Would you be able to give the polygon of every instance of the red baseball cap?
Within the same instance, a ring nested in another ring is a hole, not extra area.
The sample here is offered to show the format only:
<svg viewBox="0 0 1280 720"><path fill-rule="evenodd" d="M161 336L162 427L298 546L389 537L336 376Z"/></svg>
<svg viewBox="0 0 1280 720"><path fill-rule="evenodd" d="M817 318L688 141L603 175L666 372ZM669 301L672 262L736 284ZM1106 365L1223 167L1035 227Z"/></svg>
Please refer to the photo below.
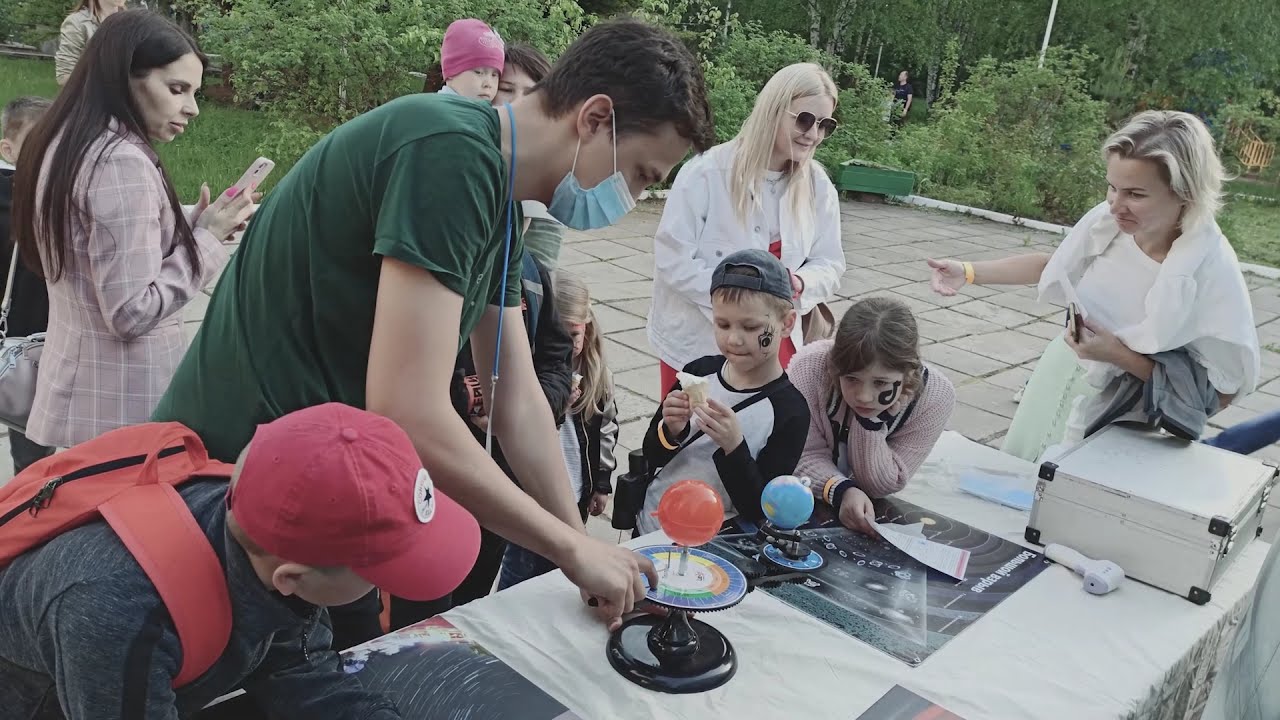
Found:
<svg viewBox="0 0 1280 720"><path fill-rule="evenodd" d="M452 592L468 574L478 555L480 536L478 524L468 512L434 486L407 434L390 419L337 402L299 410L257 428L238 480L228 503L241 529L264 550L284 560L320 567L345 567L387 593L410 600L433 600Z"/></svg>

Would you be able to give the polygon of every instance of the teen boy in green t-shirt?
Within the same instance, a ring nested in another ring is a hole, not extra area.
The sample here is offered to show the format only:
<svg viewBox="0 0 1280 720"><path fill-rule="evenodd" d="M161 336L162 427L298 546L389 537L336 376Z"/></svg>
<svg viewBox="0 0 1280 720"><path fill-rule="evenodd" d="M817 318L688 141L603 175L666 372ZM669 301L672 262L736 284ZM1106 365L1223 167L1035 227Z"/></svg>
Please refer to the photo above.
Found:
<svg viewBox="0 0 1280 720"><path fill-rule="evenodd" d="M555 562L596 604L598 614L612 627L643 593L642 572L656 582L651 565L634 553L587 537L570 493L553 419L536 380L519 305L521 242L514 232L505 298L499 298L509 199L543 201L564 223L584 229L614 223L645 187L658 182L692 149L701 152L713 141L712 119L699 62L672 34L638 20L617 20L594 26L569 48L542 83L506 110L451 96L421 94L401 98L342 125L315 145L266 198L213 294L204 322L152 419L181 421L201 433L212 456L233 461L257 425L311 405L335 401L371 410L397 421L413 440L435 482L494 532ZM450 403L449 384L459 346L469 336L479 377L491 377L499 315L504 319L500 379L491 423L525 491L510 482L476 442ZM369 597L360 605L333 612L337 647L377 634L377 600ZM514 145L514 188L507 185Z"/></svg>

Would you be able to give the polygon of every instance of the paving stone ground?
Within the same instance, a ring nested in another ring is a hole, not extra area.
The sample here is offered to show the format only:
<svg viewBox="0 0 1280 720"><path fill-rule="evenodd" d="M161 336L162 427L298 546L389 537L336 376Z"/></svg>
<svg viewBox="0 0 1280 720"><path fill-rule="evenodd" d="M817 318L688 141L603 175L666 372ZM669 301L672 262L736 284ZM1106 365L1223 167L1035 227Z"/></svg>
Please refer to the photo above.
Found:
<svg viewBox="0 0 1280 720"><path fill-rule="evenodd" d="M996 259L1019 253L1053 250L1058 236L961 215L886 204L847 202L842 203L842 239L848 267L832 308L838 316L857 299L882 294L903 300L918 316L925 360L944 369L957 387L957 404L949 427L976 441L999 448L1015 410L1014 395L1030 375L1047 342L1061 332L1062 307L1037 302L1035 287L971 287L955 298L942 298L929 289L926 257L957 257L970 260ZM644 203L615 227L586 233L569 233L560 267L586 277L596 303L597 319L605 333L609 365L614 369L622 420L620 444L625 451L639 447L659 394L657 361L647 341L644 326L652 293L652 240L663 208L660 202ZM1218 429L1280 407L1280 283L1249 275L1248 280L1263 349L1263 375L1259 390L1213 418L1210 425ZM1280 460L1280 447L1272 446L1258 454Z"/></svg>
<svg viewBox="0 0 1280 720"><path fill-rule="evenodd" d="M842 207L842 240L848 267L832 305L837 317L858 298L884 294L904 301L918 316L925 360L944 369L957 387L957 404L948 427L969 438L998 448L1016 408L1012 398L1029 376L1048 340L1060 333L1062 308L1037 302L1033 287L995 288L971 287L955 298L937 297L928 286L927 257L956 257L972 260L995 259L1018 253L1053 250L1057 236L961 215L886 204L843 202ZM597 320L605 333L607 361L615 374L621 427L618 455L623 472L628 451L639 448L659 397L658 362L646 339L645 325L652 295L653 239L662 209L661 201L643 203L614 227L583 233L569 232L561 256L561 267L582 276L591 288ZM1216 429L1280 408L1280 290L1280 282L1247 275L1263 351L1261 388L1210 420ZM191 337L204 316L208 299L201 294L183 313ZM594 535L617 540L617 532L599 520L590 524ZM1280 461L1280 447L1270 446L1257 455ZM0 479L10 476L8 464L0 461ZM0 441L0 456L8 457L6 437Z"/></svg>

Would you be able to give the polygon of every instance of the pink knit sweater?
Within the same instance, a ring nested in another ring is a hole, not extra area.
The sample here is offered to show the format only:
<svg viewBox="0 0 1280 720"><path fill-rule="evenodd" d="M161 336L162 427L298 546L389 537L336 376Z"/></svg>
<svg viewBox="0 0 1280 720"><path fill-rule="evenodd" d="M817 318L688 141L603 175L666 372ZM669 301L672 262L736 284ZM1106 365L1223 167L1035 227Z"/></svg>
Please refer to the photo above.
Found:
<svg viewBox="0 0 1280 720"><path fill-rule="evenodd" d="M854 421L849 430L848 457L851 466L848 473L858 487L872 497L883 497L902 490L927 457L948 422L954 407L955 391L951 381L936 367L930 366L928 381L911 414L891 437L884 431L869 431ZM805 396L811 415L809 434L795 474L807 476L820 485L833 476L844 475L832 461L832 449L835 439L827 410L829 380L828 357L834 342L829 340L807 345L792 359L787 370L793 384ZM842 417L846 406L842 401L836 417Z"/></svg>

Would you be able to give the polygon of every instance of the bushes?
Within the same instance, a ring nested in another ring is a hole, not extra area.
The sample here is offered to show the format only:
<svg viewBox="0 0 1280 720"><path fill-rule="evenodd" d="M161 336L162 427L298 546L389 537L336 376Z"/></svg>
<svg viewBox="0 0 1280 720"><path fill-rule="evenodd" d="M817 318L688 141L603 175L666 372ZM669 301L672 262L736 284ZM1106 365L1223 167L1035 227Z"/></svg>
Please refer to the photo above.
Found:
<svg viewBox="0 0 1280 720"><path fill-rule="evenodd" d="M1103 104L1089 98L1084 79L1091 57L1069 53L1054 55L1042 69L1032 59L1004 64L988 59L970 67L966 82L956 87L955 45L948 46L943 98L932 108L929 122L908 123L895 138L885 115L891 89L861 65L848 64L815 48L796 35L741 23L709 0L641 0L635 5L640 15L675 28L703 62L720 142L736 135L764 84L780 68L796 62L815 62L829 68L841 91L836 113L841 129L819 148L817 158L832 171L852 157L894 165L917 172L922 194L1028 217L1071 223L1102 195L1102 165L1097 150L1107 130ZM260 144L280 162L295 159L327 129L402 94L417 92L421 83L407 74L436 62L445 26L458 17L478 17L492 24L506 39L532 42L554 59L593 19L573 0L185 0L199 23L205 49L222 55L233 68L237 96L271 112L273 133ZM45 0L0 0L4 2L49 2Z"/></svg>
<svg viewBox="0 0 1280 720"><path fill-rule="evenodd" d="M402 94L420 90L421 82L408 74L437 62L444 29L454 18L475 16L490 22L505 38L527 40L553 55L562 50L576 35L585 16L573 0L386 0L376 3L359 0L237 0L228 12L211 3L197 9L205 49L223 55L234 67L238 97L280 110L340 123Z"/></svg>
<svg viewBox="0 0 1280 720"><path fill-rule="evenodd" d="M233 67L236 98L271 112L276 133L263 143L278 152L277 161L296 159L312 142L330 128L401 95L421 91L421 81L408 73L425 70L437 61L444 30L453 19L476 16L493 25L505 39L529 41L554 58L578 35L588 18L574 0L323 0L236 0L227 7L219 0L197 0L187 5L200 26L203 50L219 54Z"/></svg>
<svg viewBox="0 0 1280 720"><path fill-rule="evenodd" d="M1035 58L1000 64L988 58L978 63L965 83L953 96L933 109L933 121L926 125L907 125L891 152L896 163L919 174L919 192L932 197L1013 214L1070 224L1099 200L1103 186L1103 164L1098 150L1107 133L1104 105L1087 95L1084 74L1087 56L1068 53L1048 60L1043 68L1037 68Z"/></svg>
<svg viewBox="0 0 1280 720"><path fill-rule="evenodd" d="M74 2L67 0L0 0L0 41L11 37L15 40L35 46L43 42L57 37L62 22L70 12Z"/></svg>

